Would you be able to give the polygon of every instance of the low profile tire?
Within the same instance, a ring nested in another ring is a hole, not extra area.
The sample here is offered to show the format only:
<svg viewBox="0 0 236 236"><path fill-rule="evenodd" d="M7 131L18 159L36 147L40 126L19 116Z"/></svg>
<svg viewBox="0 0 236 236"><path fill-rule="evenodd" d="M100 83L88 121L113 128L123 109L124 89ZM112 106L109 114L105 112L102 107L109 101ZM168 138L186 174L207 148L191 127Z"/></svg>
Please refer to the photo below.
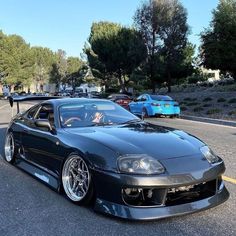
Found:
<svg viewBox="0 0 236 236"><path fill-rule="evenodd" d="M146 108L144 107L142 110L143 116L144 118L148 118L148 113Z"/></svg>
<svg viewBox="0 0 236 236"><path fill-rule="evenodd" d="M5 139L4 152L4 159L9 163L13 163L15 160L15 147L13 134L10 132L8 133L7 134Z"/></svg>
<svg viewBox="0 0 236 236"><path fill-rule="evenodd" d="M62 175L62 181L63 189L68 199L75 203L79 205L87 205L91 202L93 198L94 192L91 176L91 174L87 164L86 163L83 158L77 155L72 155L68 157L63 166Z"/></svg>

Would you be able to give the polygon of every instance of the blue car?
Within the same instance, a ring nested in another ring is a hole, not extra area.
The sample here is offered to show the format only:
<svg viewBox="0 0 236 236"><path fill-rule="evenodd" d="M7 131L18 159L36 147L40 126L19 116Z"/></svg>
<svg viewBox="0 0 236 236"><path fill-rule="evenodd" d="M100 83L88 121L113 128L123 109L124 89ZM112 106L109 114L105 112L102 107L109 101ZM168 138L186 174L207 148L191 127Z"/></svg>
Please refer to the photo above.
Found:
<svg viewBox="0 0 236 236"><path fill-rule="evenodd" d="M142 95L141 95L136 99L133 102L129 103L129 109L132 113L137 115L139 116L143 115L144 117L155 116L162 116L179 117L180 113L180 108L178 102L174 101L171 97L164 95L154 95L144 94Z"/></svg>

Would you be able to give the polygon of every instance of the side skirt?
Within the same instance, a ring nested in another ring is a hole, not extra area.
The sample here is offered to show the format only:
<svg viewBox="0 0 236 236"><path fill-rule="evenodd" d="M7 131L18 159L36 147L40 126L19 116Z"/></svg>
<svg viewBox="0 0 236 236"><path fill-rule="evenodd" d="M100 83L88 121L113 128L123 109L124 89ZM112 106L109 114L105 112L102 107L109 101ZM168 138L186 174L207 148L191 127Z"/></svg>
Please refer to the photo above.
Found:
<svg viewBox="0 0 236 236"><path fill-rule="evenodd" d="M15 163L13 164L16 166L20 169L26 172L47 185L54 190L58 191L59 193L60 187L60 181L56 177L51 175L47 172L43 170L35 165L30 163L30 162L22 160L23 159L16 159Z"/></svg>

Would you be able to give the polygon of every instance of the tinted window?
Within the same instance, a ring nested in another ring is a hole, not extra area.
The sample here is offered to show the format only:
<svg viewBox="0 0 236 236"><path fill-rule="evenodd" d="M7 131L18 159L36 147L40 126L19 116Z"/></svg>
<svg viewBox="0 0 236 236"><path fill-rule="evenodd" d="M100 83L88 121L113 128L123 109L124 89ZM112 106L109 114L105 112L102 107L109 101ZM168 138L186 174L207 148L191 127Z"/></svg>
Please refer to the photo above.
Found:
<svg viewBox="0 0 236 236"><path fill-rule="evenodd" d="M54 117L53 106L50 104L44 104L46 105L42 105L38 112L36 116L36 119L48 119L52 126L54 125Z"/></svg>
<svg viewBox="0 0 236 236"><path fill-rule="evenodd" d="M35 114L37 111L39 107L40 106L35 106L30 109L29 110L27 113L27 118L32 119L34 118Z"/></svg>
<svg viewBox="0 0 236 236"><path fill-rule="evenodd" d="M152 100L163 101L173 101L173 99L172 98L168 96L154 95L150 95L150 96Z"/></svg>
<svg viewBox="0 0 236 236"><path fill-rule="evenodd" d="M102 125L107 125L120 124L126 122L130 120L136 119L138 118L123 108L116 104L108 101L80 101L80 102L62 105L59 110L61 125L63 127L87 127L101 124Z"/></svg>

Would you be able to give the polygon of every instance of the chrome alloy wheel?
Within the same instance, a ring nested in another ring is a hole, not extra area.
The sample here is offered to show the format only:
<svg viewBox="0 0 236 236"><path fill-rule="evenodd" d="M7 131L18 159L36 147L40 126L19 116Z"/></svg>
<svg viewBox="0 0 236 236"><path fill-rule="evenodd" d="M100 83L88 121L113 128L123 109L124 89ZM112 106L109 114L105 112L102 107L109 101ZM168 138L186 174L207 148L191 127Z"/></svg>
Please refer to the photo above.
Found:
<svg viewBox="0 0 236 236"><path fill-rule="evenodd" d="M74 155L68 158L64 164L62 172L62 181L64 189L66 194L72 201L76 202L80 202L86 195L88 193L90 181L90 175L88 167L84 160L81 157Z"/></svg>
<svg viewBox="0 0 236 236"><path fill-rule="evenodd" d="M5 158L7 162L11 162L13 160L14 156L14 141L12 133L8 133L6 137L4 149L5 153Z"/></svg>

